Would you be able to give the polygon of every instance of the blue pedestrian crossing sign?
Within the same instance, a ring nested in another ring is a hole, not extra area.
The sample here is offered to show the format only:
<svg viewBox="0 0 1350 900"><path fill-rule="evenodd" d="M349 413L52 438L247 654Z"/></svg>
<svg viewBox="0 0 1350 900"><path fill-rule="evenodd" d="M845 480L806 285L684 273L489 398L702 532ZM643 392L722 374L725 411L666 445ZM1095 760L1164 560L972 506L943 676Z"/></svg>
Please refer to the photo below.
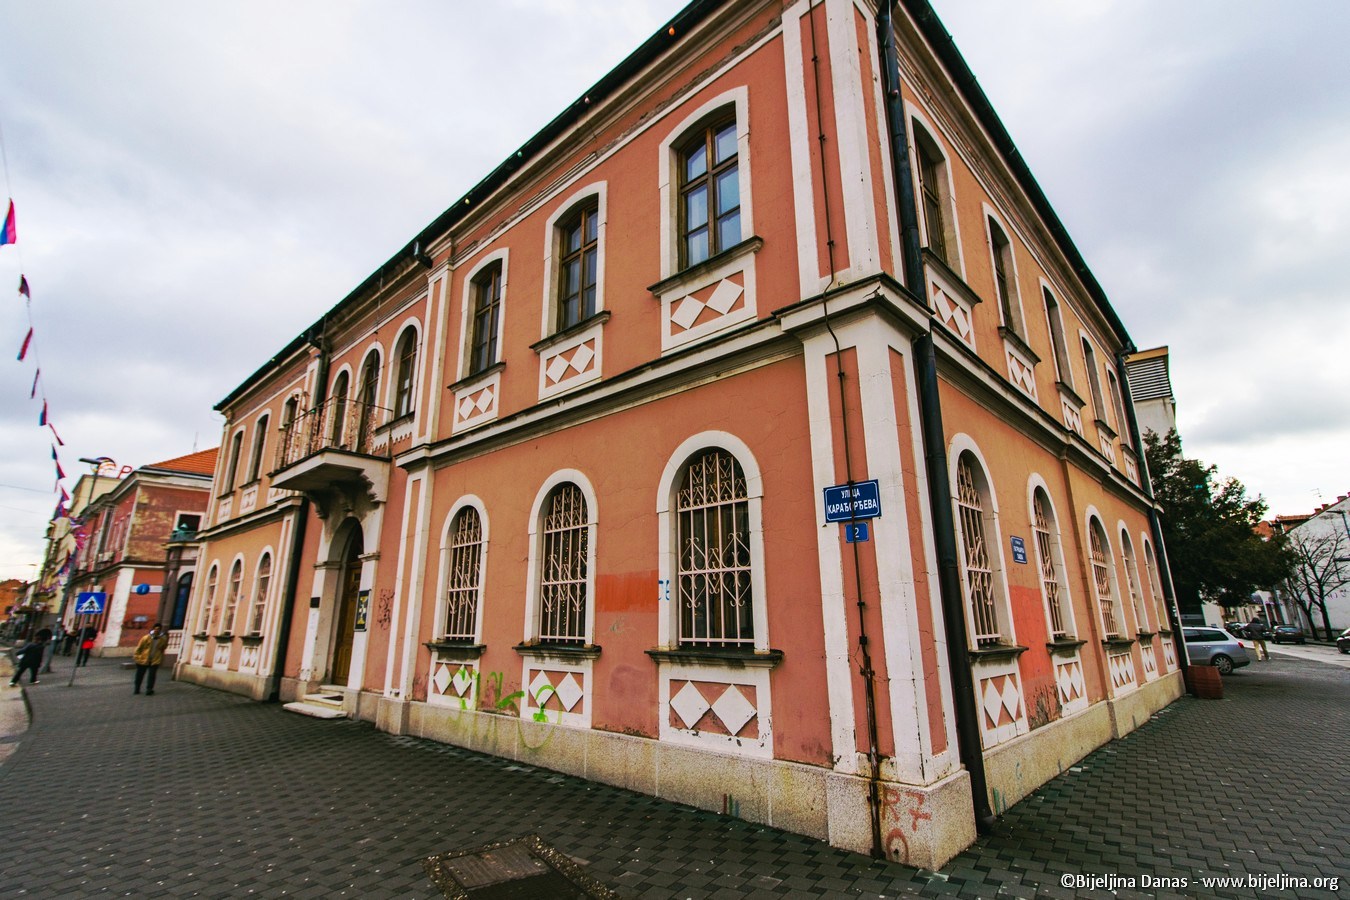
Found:
<svg viewBox="0 0 1350 900"><path fill-rule="evenodd" d="M104 610L107 596L105 592L80 592L77 596L75 611L76 615L92 615L101 614Z"/></svg>

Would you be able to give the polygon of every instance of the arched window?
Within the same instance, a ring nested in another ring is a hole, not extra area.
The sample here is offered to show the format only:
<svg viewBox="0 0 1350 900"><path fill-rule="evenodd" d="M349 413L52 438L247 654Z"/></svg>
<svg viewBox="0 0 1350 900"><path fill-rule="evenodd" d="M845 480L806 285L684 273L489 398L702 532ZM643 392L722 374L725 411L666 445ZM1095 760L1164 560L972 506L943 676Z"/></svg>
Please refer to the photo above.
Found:
<svg viewBox="0 0 1350 900"><path fill-rule="evenodd" d="M594 315L597 309L597 299L599 247L599 205L597 197L592 196L558 224L558 276L555 330L562 331Z"/></svg>
<svg viewBox="0 0 1350 900"><path fill-rule="evenodd" d="M482 525L478 511L469 505L457 512L449 530L447 551L446 598L443 638L448 641L473 641L476 637L478 604L480 596L483 549Z"/></svg>
<svg viewBox="0 0 1350 900"><path fill-rule="evenodd" d="M334 382L331 396L329 402L331 411L329 423L329 442L331 446L342 447L346 426L348 396L350 381L348 373L344 371L338 375Z"/></svg>
<svg viewBox="0 0 1350 900"><path fill-rule="evenodd" d="M258 420L255 430L254 440L248 474L248 482L256 481L261 477L266 441L271 416L264 415Z"/></svg>
<svg viewBox="0 0 1350 900"><path fill-rule="evenodd" d="M542 545L539 578L539 639L544 642L565 643L586 643L587 633L589 527L586 497L575 483L565 482L553 489L543 506L541 526Z"/></svg>
<svg viewBox="0 0 1350 900"><path fill-rule="evenodd" d="M226 593L220 626L222 634L229 634L233 632L234 621L240 594L243 570L241 561L236 560L232 567L226 587Z"/></svg>
<svg viewBox="0 0 1350 900"><path fill-rule="evenodd" d="M1021 306L1015 276L1011 244L1006 234L991 215L987 220L987 224L996 290L1003 325L1016 334L1021 335L1025 332L1022 325Z"/></svg>
<svg viewBox="0 0 1350 900"><path fill-rule="evenodd" d="M227 492L233 490L236 485L240 459L242 452L243 430L239 429L232 438L225 482Z"/></svg>
<svg viewBox="0 0 1350 900"><path fill-rule="evenodd" d="M1149 587L1152 595L1158 630L1170 630L1170 621L1167 611L1167 606L1162 587L1156 559L1151 543L1145 538L1143 544L1143 551L1148 578Z"/></svg>
<svg viewBox="0 0 1350 900"><path fill-rule="evenodd" d="M693 266L741 242L741 209L737 123L733 115L714 119L691 134L679 148L679 244L681 268Z"/></svg>
<svg viewBox="0 0 1350 900"><path fill-rule="evenodd" d="M987 539L993 530L992 496L983 470L971 452L960 453L957 468L957 509L963 556L963 569L972 623L972 639L976 647L988 647L1004 642L1007 620L1005 605L999 598L995 575L998 547Z"/></svg>
<svg viewBox="0 0 1350 900"><path fill-rule="evenodd" d="M372 350L366 357L362 369L356 397L357 402L351 416L352 427L348 432L347 439L352 448L359 452L367 452L374 428L380 424L378 413L380 359L378 354Z"/></svg>
<svg viewBox="0 0 1350 900"><path fill-rule="evenodd" d="M682 646L753 647L755 638L748 496L745 475L733 454L715 447L699 454L687 463L676 497L676 545L678 554L679 642Z"/></svg>
<svg viewBox="0 0 1350 900"><path fill-rule="evenodd" d="M1143 598L1133 546L1127 533L1123 528L1120 533L1122 560L1131 608L1135 618L1137 632L1149 632L1147 613Z"/></svg>
<svg viewBox="0 0 1350 900"><path fill-rule="evenodd" d="M191 594L195 573L189 569L178 578L174 594L175 599L169 623L170 629L176 630L184 628L187 609Z"/></svg>
<svg viewBox="0 0 1350 900"><path fill-rule="evenodd" d="M470 362L467 374L472 375L483 371L497 362L503 273L501 262L494 262L474 276L471 286L473 304L470 332Z"/></svg>
<svg viewBox="0 0 1350 900"><path fill-rule="evenodd" d="M202 634L208 633L211 627L215 606L218 581L218 566L212 564L203 587L201 608L199 615L197 631Z"/></svg>
<svg viewBox="0 0 1350 900"><path fill-rule="evenodd" d="M1093 576L1094 594L1098 605L1103 627L1103 636L1109 638L1120 637L1120 618L1114 593L1111 570L1112 564L1104 531L1099 521L1094 518L1089 523L1090 560Z"/></svg>
<svg viewBox="0 0 1350 900"><path fill-rule="evenodd" d="M395 355L395 375L393 411L394 419L409 415L413 412L413 404L417 346L417 332L412 327L405 329L396 346Z"/></svg>
<svg viewBox="0 0 1350 900"><path fill-rule="evenodd" d="M259 563L258 570L255 577L256 582L253 602L249 618L247 634L256 635L261 633L264 616L269 593L271 578L272 558L270 553L264 553Z"/></svg>
<svg viewBox="0 0 1350 900"><path fill-rule="evenodd" d="M1063 580L1062 554L1058 539L1058 528L1048 496L1042 488L1037 487L1033 494L1033 529L1036 545L1043 596L1045 600L1052 641L1070 637L1070 619L1071 611L1067 602L1067 593Z"/></svg>

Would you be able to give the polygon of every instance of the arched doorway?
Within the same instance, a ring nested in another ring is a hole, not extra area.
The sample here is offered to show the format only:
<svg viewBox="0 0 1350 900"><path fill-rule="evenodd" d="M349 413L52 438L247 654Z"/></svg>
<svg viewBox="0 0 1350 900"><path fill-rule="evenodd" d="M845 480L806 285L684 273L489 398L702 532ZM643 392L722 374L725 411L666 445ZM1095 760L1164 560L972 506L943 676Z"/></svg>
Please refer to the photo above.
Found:
<svg viewBox="0 0 1350 900"><path fill-rule="evenodd" d="M349 679L354 639L358 598L362 566L361 557L364 551L362 532L358 526L350 533L339 572L337 599L337 626L329 679L332 684L345 685Z"/></svg>

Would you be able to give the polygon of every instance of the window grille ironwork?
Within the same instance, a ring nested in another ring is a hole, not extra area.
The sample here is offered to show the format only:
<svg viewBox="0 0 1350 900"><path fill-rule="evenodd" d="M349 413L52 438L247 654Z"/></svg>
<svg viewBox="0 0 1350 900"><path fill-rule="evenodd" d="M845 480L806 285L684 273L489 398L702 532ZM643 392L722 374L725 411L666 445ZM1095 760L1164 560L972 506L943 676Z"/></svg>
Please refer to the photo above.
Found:
<svg viewBox="0 0 1350 900"><path fill-rule="evenodd" d="M1041 579L1049 613L1052 639L1058 640L1067 636L1062 603L1062 589L1058 570L1054 556L1053 540L1046 501L1042 491L1037 489L1033 497L1033 510L1034 516L1033 529L1036 540Z"/></svg>
<svg viewBox="0 0 1350 900"><path fill-rule="evenodd" d="M482 533L480 517L475 509L467 507L457 514L452 528L446 598L446 609L443 636L446 641L473 641L476 636L476 614L479 597L482 550Z"/></svg>
<svg viewBox="0 0 1350 900"><path fill-rule="evenodd" d="M1138 583L1137 572L1133 550L1127 536L1122 533L1122 560L1131 607L1135 616L1136 626L1139 631L1147 631L1147 621L1146 612L1142 604L1142 592Z"/></svg>
<svg viewBox="0 0 1350 900"><path fill-rule="evenodd" d="M1120 633L1115 613L1114 603L1111 593L1108 558L1104 550L1104 542L1100 533L1100 528L1095 525L1089 529L1091 563L1093 571L1095 592L1103 623L1104 634L1108 637L1118 637Z"/></svg>
<svg viewBox="0 0 1350 900"><path fill-rule="evenodd" d="M231 570L227 587L227 591L221 619L221 632L232 632L235 615L239 599L242 579L242 565L237 561Z"/></svg>
<svg viewBox="0 0 1350 900"><path fill-rule="evenodd" d="M260 634L270 585L271 571L271 554L263 556L259 566L255 596L248 623L248 632L251 636Z"/></svg>
<svg viewBox="0 0 1350 900"><path fill-rule="evenodd" d="M218 577L218 569L215 565L209 571L203 592L203 598L198 627L200 634L210 631L212 618L214 614Z"/></svg>
<svg viewBox="0 0 1350 900"><path fill-rule="evenodd" d="M985 532L984 509L984 498L976 483L973 471L964 454L958 462L958 503L960 523L964 547L967 586L974 624L974 640L977 647L996 644L1003 638L998 620L993 584L993 574Z"/></svg>
<svg viewBox="0 0 1350 900"><path fill-rule="evenodd" d="M391 410L358 402L350 402L344 397L334 397L319 406L299 414L288 424L283 427L278 444L275 469L279 470L325 450L342 450L362 453L369 456L387 457L389 450L387 442L377 449L373 439L377 431L391 420Z"/></svg>
<svg viewBox="0 0 1350 900"><path fill-rule="evenodd" d="M1144 547L1144 553L1150 588L1153 597L1155 612L1159 629L1171 628L1155 556L1151 545L1145 542Z"/></svg>
<svg viewBox="0 0 1350 900"><path fill-rule="evenodd" d="M543 549L540 588L540 616L539 639L546 642L567 643L584 643L586 639L586 620L588 583L587 574L589 531L585 496L575 484L566 483L556 488L549 497L543 522Z"/></svg>
<svg viewBox="0 0 1350 900"><path fill-rule="evenodd" d="M721 448L703 452L687 465L677 497L678 594L679 598L679 642L686 646L721 647L754 647L752 570L748 494L744 473L734 456Z"/></svg>

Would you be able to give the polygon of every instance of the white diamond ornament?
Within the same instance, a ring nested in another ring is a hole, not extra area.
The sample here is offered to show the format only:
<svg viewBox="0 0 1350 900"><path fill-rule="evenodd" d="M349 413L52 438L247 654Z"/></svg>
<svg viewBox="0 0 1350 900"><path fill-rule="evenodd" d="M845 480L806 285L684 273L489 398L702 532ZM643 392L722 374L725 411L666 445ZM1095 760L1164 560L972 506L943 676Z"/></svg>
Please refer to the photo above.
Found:
<svg viewBox="0 0 1350 900"><path fill-rule="evenodd" d="M676 713L687 728L693 728L708 710L710 705L694 685L687 681L684 686L671 700L670 706Z"/></svg>
<svg viewBox="0 0 1350 900"><path fill-rule="evenodd" d="M704 308L704 303L693 296L689 294L679 302L671 314L671 321L686 330L691 327Z"/></svg>
<svg viewBox="0 0 1350 900"><path fill-rule="evenodd" d="M714 712L733 736L738 734L757 713L755 708L734 684L728 687L712 706Z"/></svg>
<svg viewBox="0 0 1350 900"><path fill-rule="evenodd" d="M572 673L568 673L557 686L556 693L566 711L571 712L585 694Z"/></svg>

